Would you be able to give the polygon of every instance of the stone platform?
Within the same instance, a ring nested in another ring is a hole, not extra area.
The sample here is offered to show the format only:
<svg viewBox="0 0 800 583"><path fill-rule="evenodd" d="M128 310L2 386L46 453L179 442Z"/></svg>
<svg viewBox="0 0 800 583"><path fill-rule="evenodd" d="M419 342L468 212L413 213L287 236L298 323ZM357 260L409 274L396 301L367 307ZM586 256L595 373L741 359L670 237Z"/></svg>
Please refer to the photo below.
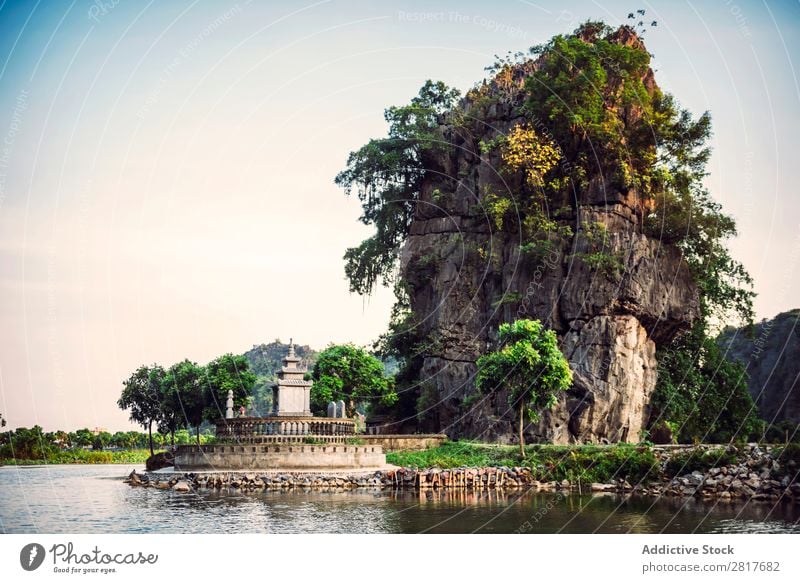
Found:
<svg viewBox="0 0 800 583"><path fill-rule="evenodd" d="M350 470L383 468L387 466L383 449L380 445L306 444L295 444L279 443L270 445L236 444L206 445L186 445L178 447L175 454L175 471L197 471L220 470L226 471L263 470L279 470L283 471L304 470L346 469Z"/></svg>

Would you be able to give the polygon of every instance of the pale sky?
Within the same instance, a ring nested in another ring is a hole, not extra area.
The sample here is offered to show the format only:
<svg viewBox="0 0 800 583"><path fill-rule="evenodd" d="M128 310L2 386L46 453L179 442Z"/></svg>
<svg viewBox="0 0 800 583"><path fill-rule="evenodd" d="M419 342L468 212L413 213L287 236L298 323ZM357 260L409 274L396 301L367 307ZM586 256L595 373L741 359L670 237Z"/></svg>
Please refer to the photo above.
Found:
<svg viewBox="0 0 800 583"><path fill-rule="evenodd" d="M277 337L321 348L331 342L371 343L386 328L392 297L385 289L368 300L349 294L341 255L371 232L357 221L359 206L332 183L351 150L384 133L383 108L407 102L427 78L439 79L464 91L483 76L495 54L524 50L593 17L618 26L630 11L643 6L658 25L645 36L660 85L696 114L710 110L715 130L708 188L739 223L740 236L730 247L755 277L759 318L800 306L800 203L796 191L800 128L800 92L795 67L800 46L800 3L704 1L692 4L677 2L368 2L346 1L297 2L197 1L143 2L124 0L47 2L6 0L0 4L0 411L12 427L40 424L48 430L102 427L113 431L132 427L116 405L122 382L139 364L157 362L168 365L185 357L203 363L225 352L238 353Z"/></svg>

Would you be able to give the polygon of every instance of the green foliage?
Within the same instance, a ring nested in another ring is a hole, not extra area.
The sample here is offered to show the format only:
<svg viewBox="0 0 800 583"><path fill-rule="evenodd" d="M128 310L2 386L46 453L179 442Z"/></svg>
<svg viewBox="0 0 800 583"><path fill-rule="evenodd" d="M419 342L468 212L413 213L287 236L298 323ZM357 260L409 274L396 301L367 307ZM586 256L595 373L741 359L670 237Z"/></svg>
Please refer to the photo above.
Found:
<svg viewBox="0 0 800 583"><path fill-rule="evenodd" d="M732 464L737 461L737 457L735 453L729 451L725 448L717 448L710 450L701 450L693 449L689 451L676 453L669 458L665 467L666 474L671 477L682 475L698 471L704 473L711 468L716 467L720 467Z"/></svg>
<svg viewBox="0 0 800 583"><path fill-rule="evenodd" d="M588 186L588 178L600 174L611 179L609 186L624 191L635 188L645 205L643 228L648 235L681 249L700 288L704 319L732 314L747 320L752 317L752 280L740 264L731 258L724 241L736 234L735 223L710 196L702 183L710 153L707 143L711 133L711 119L707 112L695 120L689 112L680 108L673 96L643 85L651 58L642 44L635 41L628 44L613 42L620 34L633 35L630 29L613 30L600 22L587 22L570 35L554 37L548 44L533 48L533 54L540 56L540 65L526 82L528 111L545 119L555 142L560 145L563 161L549 174L547 183L554 187L572 185L585 190ZM592 267L612 272L620 267L609 253L594 250L585 258Z"/></svg>
<svg viewBox="0 0 800 583"><path fill-rule="evenodd" d="M498 336L502 345L499 350L480 357L477 362L478 370L476 381L478 388L485 394L503 390L507 391L509 404L519 411L519 436L520 452L524 457L524 430L523 413L527 412L531 421L537 421L542 410L552 408L555 404L559 393L567 389L572 381L572 373L566 360L558 347L556 335L552 330L546 330L539 321L522 319L510 324L500 324Z"/></svg>
<svg viewBox="0 0 800 583"><path fill-rule="evenodd" d="M364 402L380 402L385 405L391 405L397 401L397 395L393 388L392 379L385 375L382 362L362 349L350 344L332 345L320 353L313 370L312 377L314 381L311 391L312 405L316 411L322 412L326 411L328 402L342 400L346 403L348 416L353 418L358 404Z"/></svg>
<svg viewBox="0 0 800 583"><path fill-rule="evenodd" d="M123 410L130 410L130 420L151 431L153 423L158 422L162 417L162 385L165 374L163 367L155 364L149 367L145 366L139 367L123 384L124 388L116 404ZM151 440L150 447L152 453L153 445ZM84 445L80 443L75 445Z"/></svg>
<svg viewBox="0 0 800 583"><path fill-rule="evenodd" d="M41 426L37 425L31 428L27 428L21 427L16 430L3 433L2 448L0 451L0 457L4 457L26 459L44 459L56 449L52 443L48 440Z"/></svg>
<svg viewBox="0 0 800 583"><path fill-rule="evenodd" d="M196 442L201 443L200 426L205 420L213 421L223 416L228 391L233 390L235 405L242 405L248 402L257 376L250 369L248 359L242 355L226 354L215 359L204 367L187 360L174 364L166 371L159 365L139 367L125 383L118 405L122 408L131 410L131 419L152 432L152 425L156 423L160 431L171 436L171 443L175 443L176 432L185 427L196 427ZM128 442L124 433L112 435L88 436L90 443L83 443L80 435L76 436L76 445L82 446L93 443L98 450L111 444L120 445ZM150 446L152 452L153 444L151 437Z"/></svg>
<svg viewBox="0 0 800 583"><path fill-rule="evenodd" d="M504 305L514 305L518 303L522 300L522 296L519 292L511 291L507 291L498 299L492 303L492 308L495 309Z"/></svg>
<svg viewBox="0 0 800 583"><path fill-rule="evenodd" d="M518 320L513 323L500 324L498 336L502 345L500 349L481 357L478 361L477 385L483 392L488 393L503 389L508 391L509 403L526 410L531 420L537 420L542 410L550 408L556 403L558 394L571 384L572 376L568 363L558 347L556 335L552 330L546 330L538 320Z"/></svg>
<svg viewBox="0 0 800 583"><path fill-rule="evenodd" d="M105 431L100 431L94 438L92 445L93 450L104 450L109 446L111 442L112 436L109 432Z"/></svg>
<svg viewBox="0 0 800 583"><path fill-rule="evenodd" d="M581 225L579 232L585 243L587 250L575 253L574 257L580 260L592 270L603 274L611 279L615 279L620 277L624 268L623 258L620 253L614 252L611 246L608 230L604 223L596 221L584 221Z"/></svg>
<svg viewBox="0 0 800 583"><path fill-rule="evenodd" d="M0 433L0 465L9 465L79 463L141 463L151 454L147 448L148 443L148 435L134 431L128 432L118 432L113 435L107 432L100 432L96 435L87 428L68 433L64 431L44 432L40 425L29 428L22 427L15 430ZM126 451L107 451L108 446L125 447Z"/></svg>
<svg viewBox="0 0 800 583"><path fill-rule="evenodd" d="M140 449L120 451L101 451L78 449L59 450L48 453L45 457L35 457L25 458L9 456L0 445L0 465L22 465L47 464L143 464L150 455L150 451L146 449Z"/></svg>
<svg viewBox="0 0 800 583"><path fill-rule="evenodd" d="M73 445L79 447L88 447L93 444L94 439L94 435L92 431L87 428L83 428L78 430L70 436L70 440Z"/></svg>
<svg viewBox="0 0 800 583"><path fill-rule="evenodd" d="M228 390L233 391L234 407L247 406L257 376L250 370L248 360L242 355L226 354L211 361L204 368L204 374L205 408L203 414L203 418L208 421L213 422L225 416Z"/></svg>
<svg viewBox="0 0 800 583"><path fill-rule="evenodd" d="M670 344L669 348L660 350L658 354L659 366L657 388L652 401L653 410L652 419L664 419L678 427L678 441L684 443L696 441L721 443L760 438L760 425L755 415L755 406L747 389L745 368L739 363L728 361L716 341L706 336L702 322L698 322L692 331Z"/></svg>
<svg viewBox="0 0 800 583"><path fill-rule="evenodd" d="M360 219L364 224L375 226L376 233L356 247L348 249L345 255L345 272L350 284L351 291L361 294L369 294L379 280L388 286L392 282L399 248L407 235L425 171L425 160L429 151L442 147L442 138L437 132L439 116L451 108L459 96L459 92L441 83L428 80L408 106L387 108L385 118L389 125L388 137L374 140L349 155L346 169L337 175L336 183L344 188L346 193L356 192L362 205L363 212Z"/></svg>
<svg viewBox="0 0 800 583"><path fill-rule="evenodd" d="M626 479L632 483L658 479L661 466L650 447L625 444L610 446L556 446L546 445L526 447L525 456L521 456L517 448L510 446L498 446L462 441L445 443L437 448L421 451L387 452L387 462L398 466L422 468L491 467L527 467L532 470L533 478L540 481L560 481L566 479L574 483L610 482L619 479Z"/></svg>
<svg viewBox="0 0 800 583"><path fill-rule="evenodd" d="M206 393L204 385L204 368L187 359L171 366L167 371L164 381L164 393L163 408L169 409L179 417L181 426L189 426L197 428L199 443L199 426L203 421L207 406Z"/></svg>
<svg viewBox="0 0 800 583"><path fill-rule="evenodd" d="M303 444L318 445L325 444L326 442L325 441L318 438L312 437L304 437L302 441Z"/></svg>

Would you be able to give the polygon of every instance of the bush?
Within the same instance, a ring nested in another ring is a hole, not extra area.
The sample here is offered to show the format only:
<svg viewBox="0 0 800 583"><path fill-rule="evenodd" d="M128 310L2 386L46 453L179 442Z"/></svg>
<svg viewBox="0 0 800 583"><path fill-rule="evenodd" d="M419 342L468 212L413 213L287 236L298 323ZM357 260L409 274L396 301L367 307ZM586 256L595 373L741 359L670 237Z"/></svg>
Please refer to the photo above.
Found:
<svg viewBox="0 0 800 583"><path fill-rule="evenodd" d="M387 454L387 461L395 465L420 468L491 467L510 467L521 466L531 468L534 479L541 481L560 481L565 479L575 483L610 482L621 478L633 483L656 479L660 473L660 465L650 446L639 446L624 444L609 446L570 446L534 445L526 448L526 457L522 459L516 446L498 446L462 441L458 442L448 442L439 447L423 451L393 452Z"/></svg>

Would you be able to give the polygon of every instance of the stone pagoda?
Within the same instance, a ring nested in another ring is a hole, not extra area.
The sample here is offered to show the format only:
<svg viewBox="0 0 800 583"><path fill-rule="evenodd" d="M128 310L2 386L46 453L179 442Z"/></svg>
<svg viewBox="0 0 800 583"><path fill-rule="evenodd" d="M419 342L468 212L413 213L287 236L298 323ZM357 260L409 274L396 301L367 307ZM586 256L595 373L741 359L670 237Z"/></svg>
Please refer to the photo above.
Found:
<svg viewBox="0 0 800 583"><path fill-rule="evenodd" d="M277 375L279 380L272 385L273 395L273 404L272 415L290 417L311 417L310 402L310 393L312 382L304 379L307 368L301 365L301 359L296 356L293 341L291 338L287 356L283 358L283 366Z"/></svg>

